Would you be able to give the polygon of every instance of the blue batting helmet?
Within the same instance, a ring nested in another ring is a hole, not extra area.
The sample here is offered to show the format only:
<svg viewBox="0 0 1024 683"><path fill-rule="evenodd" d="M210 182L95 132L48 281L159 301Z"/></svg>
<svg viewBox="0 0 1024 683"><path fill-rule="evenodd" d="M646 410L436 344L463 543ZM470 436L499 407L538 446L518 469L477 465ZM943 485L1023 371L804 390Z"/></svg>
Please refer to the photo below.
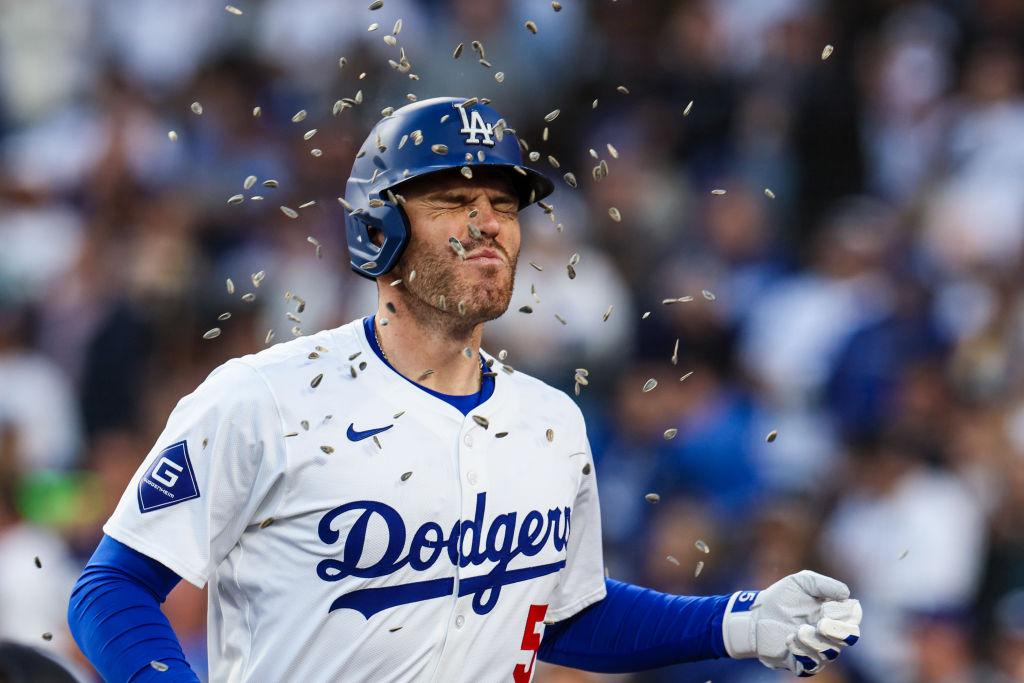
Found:
<svg viewBox="0 0 1024 683"><path fill-rule="evenodd" d="M345 228L351 266L360 275L373 279L388 272L397 262L409 240L409 223L392 190L405 181L432 173L462 167L492 167L506 169L520 199L520 208L544 198L553 191L553 184L544 175L523 165L519 142L513 130L507 128L499 113L485 104L460 98L433 98L404 106L378 122L358 152L345 191ZM380 230L384 241L378 246L370 238L369 227Z"/></svg>

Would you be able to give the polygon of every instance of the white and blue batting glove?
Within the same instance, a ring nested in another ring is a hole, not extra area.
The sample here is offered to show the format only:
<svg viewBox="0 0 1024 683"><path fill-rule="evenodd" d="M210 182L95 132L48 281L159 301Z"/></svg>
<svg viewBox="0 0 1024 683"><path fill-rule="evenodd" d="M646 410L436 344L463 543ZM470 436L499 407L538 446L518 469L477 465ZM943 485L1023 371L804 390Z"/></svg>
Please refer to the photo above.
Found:
<svg viewBox="0 0 1024 683"><path fill-rule="evenodd" d="M850 589L841 581L807 570L783 578L763 591L744 591L733 594L728 602L723 622L723 636L727 653L733 658L756 658L768 668L786 669L800 676L811 676L821 671L825 665L838 657L842 649L856 643L860 636L861 607L858 600L850 599Z"/></svg>

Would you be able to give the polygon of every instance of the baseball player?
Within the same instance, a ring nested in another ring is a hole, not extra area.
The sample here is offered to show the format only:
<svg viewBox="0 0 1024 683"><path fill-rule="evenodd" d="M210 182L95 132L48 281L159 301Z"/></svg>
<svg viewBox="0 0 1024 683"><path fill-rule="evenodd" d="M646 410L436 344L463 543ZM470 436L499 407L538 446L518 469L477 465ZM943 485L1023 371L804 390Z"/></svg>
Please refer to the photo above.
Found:
<svg viewBox="0 0 1024 683"><path fill-rule="evenodd" d="M581 412L569 396L505 364L479 347L484 323L503 314L509 305L520 246L519 210L548 196L554 187L543 175L522 165L519 140L496 111L476 99L437 98L405 106L379 122L358 152L342 203L352 269L377 283L379 301L375 314L225 363L175 407L163 432L126 490L72 596L68 619L79 646L108 681L197 680L158 605L181 578L209 590L209 678L219 681L530 681L540 660L596 671L625 672L715 657L751 658L804 676L816 673L859 637L860 608L842 582L805 570L764 589L709 597L672 596L605 578L595 468Z"/></svg>

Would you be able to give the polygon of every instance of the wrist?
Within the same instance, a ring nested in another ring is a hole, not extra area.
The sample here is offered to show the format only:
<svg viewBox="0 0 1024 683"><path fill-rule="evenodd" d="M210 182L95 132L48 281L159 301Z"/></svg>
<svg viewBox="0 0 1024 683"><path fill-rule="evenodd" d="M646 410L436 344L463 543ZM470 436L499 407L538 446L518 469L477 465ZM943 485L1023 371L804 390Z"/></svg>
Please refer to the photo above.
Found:
<svg viewBox="0 0 1024 683"><path fill-rule="evenodd" d="M751 658L757 656L755 633L755 616L750 612L760 591L738 591L730 596L725 608L722 621L722 636L724 652L731 658L736 659Z"/></svg>

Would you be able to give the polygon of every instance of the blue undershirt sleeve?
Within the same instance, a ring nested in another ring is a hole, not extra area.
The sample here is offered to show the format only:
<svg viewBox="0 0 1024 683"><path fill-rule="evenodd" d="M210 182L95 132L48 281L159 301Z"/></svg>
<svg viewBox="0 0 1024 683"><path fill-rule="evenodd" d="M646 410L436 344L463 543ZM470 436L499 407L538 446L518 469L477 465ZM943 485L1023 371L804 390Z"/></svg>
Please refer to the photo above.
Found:
<svg viewBox="0 0 1024 683"><path fill-rule="evenodd" d="M624 673L708 659L727 657L722 632L723 616L730 596L695 597L670 595L633 585L606 579L607 597L570 618L547 627L538 655L542 661L590 671L608 673Z"/></svg>
<svg viewBox="0 0 1024 683"><path fill-rule="evenodd" d="M105 535L73 589L69 603L68 620L71 632L82 651L106 681L197 683L199 679L187 663L180 644L160 606L170 592L181 580L179 576L160 563ZM156 660L168 667L166 671L160 671L150 665Z"/></svg>

